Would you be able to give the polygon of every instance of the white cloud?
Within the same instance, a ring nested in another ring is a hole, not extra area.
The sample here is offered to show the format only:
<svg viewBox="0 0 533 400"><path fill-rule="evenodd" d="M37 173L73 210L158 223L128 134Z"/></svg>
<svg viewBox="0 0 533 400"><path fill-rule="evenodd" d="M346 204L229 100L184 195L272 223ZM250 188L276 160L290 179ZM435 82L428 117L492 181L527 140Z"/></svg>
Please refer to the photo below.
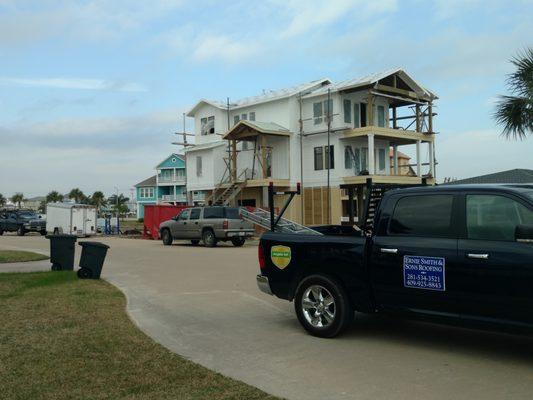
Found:
<svg viewBox="0 0 533 400"><path fill-rule="evenodd" d="M13 85L18 86L43 87L65 89L96 90L124 91L125 92L143 92L147 90L141 84L95 79L73 78L14 78L0 77L0 85Z"/></svg>
<svg viewBox="0 0 533 400"><path fill-rule="evenodd" d="M257 48L250 43L240 40L234 40L227 36L217 35L219 36L210 36L199 38L195 43L192 55L196 61L202 61L219 60L233 63L245 61L244 58L252 56Z"/></svg>

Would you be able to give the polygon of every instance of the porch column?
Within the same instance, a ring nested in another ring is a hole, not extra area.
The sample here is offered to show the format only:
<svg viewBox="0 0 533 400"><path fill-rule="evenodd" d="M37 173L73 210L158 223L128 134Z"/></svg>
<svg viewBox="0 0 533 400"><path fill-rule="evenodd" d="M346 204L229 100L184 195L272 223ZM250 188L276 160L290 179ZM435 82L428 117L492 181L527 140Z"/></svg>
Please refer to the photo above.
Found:
<svg viewBox="0 0 533 400"><path fill-rule="evenodd" d="M398 175L399 174L398 161L398 151L397 147L398 147L395 143L393 146L393 173L394 175Z"/></svg>
<svg viewBox="0 0 533 400"><path fill-rule="evenodd" d="M436 175L435 149L435 142L434 140L430 142L431 149L431 153L432 171L432 176L435 180L437 173Z"/></svg>
<svg viewBox="0 0 533 400"><path fill-rule="evenodd" d="M431 140L429 143L428 141L429 153L429 173L433 178L434 174L434 162L433 147L433 143Z"/></svg>
<svg viewBox="0 0 533 400"><path fill-rule="evenodd" d="M374 175L375 173L375 167L374 146L374 134L368 134L368 167L369 175Z"/></svg>
<svg viewBox="0 0 533 400"><path fill-rule="evenodd" d="M419 178L421 175L421 167L420 152L420 148L421 140L417 140L416 145L416 154L417 168L416 173Z"/></svg>
<svg viewBox="0 0 533 400"><path fill-rule="evenodd" d="M349 219L349 224L352 225L354 224L354 189L353 187L349 187L348 190L348 197L349 205L348 209Z"/></svg>
<svg viewBox="0 0 533 400"><path fill-rule="evenodd" d="M174 198L173 200L176 201L176 187L174 184L173 188ZM175 174L175 169L174 172Z"/></svg>
<svg viewBox="0 0 533 400"><path fill-rule="evenodd" d="M231 166L232 164L231 179L234 183L237 179L237 144L235 139L234 138L231 142L232 149L231 150Z"/></svg>

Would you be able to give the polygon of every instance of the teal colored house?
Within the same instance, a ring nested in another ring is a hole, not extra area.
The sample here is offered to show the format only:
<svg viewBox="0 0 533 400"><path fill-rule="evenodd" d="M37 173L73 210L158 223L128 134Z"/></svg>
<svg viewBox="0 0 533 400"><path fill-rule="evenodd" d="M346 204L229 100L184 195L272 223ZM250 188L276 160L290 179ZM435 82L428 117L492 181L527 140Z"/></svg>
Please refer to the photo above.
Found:
<svg viewBox="0 0 533 400"><path fill-rule="evenodd" d="M144 206L147 204L166 204L183 205L187 204L186 187L186 173L184 156L179 154L173 153L155 167L157 174L135 185L136 190L137 210L137 218L144 218Z"/></svg>

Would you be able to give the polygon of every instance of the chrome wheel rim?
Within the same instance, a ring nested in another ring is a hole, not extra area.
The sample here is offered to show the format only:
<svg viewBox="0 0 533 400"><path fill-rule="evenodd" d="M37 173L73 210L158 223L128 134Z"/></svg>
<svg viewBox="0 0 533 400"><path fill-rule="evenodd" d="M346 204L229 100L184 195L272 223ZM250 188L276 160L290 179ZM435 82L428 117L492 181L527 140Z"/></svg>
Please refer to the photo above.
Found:
<svg viewBox="0 0 533 400"><path fill-rule="evenodd" d="M324 287L320 285L313 285L306 289L302 297L301 303L303 314L308 323L317 328L326 328L330 326L335 319L336 311L336 307L334 299L331 293Z"/></svg>

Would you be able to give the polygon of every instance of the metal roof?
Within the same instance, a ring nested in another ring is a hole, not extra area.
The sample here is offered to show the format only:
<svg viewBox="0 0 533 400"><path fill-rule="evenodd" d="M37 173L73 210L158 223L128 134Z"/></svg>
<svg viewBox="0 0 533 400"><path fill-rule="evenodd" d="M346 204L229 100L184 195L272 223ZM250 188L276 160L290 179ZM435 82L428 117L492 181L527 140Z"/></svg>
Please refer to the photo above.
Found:
<svg viewBox="0 0 533 400"><path fill-rule="evenodd" d="M527 169L513 169L509 170L463 179L451 182L445 183L448 184L454 185L457 184L510 184L533 183L533 170Z"/></svg>

